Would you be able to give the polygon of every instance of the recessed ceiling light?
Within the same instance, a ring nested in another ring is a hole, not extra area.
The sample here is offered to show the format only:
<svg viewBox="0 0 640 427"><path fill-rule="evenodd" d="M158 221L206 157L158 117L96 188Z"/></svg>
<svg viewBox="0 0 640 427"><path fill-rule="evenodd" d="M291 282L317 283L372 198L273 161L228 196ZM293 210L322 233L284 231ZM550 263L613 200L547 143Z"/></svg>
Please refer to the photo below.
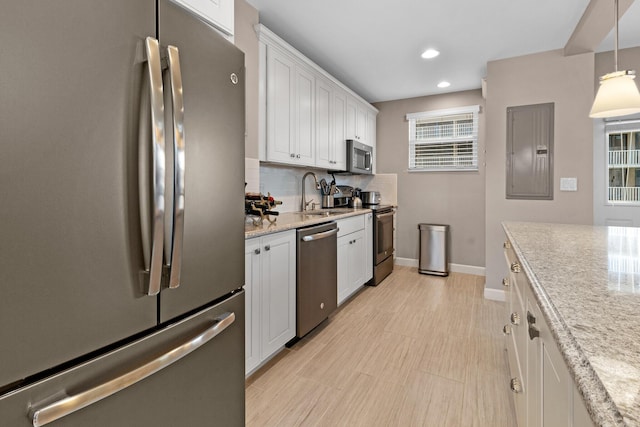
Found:
<svg viewBox="0 0 640 427"><path fill-rule="evenodd" d="M440 53L440 52L434 49L427 49L421 54L422 58L429 59L437 57Z"/></svg>
<svg viewBox="0 0 640 427"><path fill-rule="evenodd" d="M437 84L437 87L442 88L446 88L450 86L451 84L449 82L445 81L441 81L441 82Z"/></svg>

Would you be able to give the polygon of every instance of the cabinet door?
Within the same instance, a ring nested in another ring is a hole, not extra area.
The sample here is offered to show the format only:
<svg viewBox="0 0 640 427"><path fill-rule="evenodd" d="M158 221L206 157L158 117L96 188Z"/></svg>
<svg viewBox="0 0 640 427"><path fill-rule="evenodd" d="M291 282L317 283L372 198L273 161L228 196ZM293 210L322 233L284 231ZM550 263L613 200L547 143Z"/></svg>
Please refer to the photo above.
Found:
<svg viewBox="0 0 640 427"><path fill-rule="evenodd" d="M356 138L362 142L368 143L367 136L367 111L361 103L357 103L356 116Z"/></svg>
<svg viewBox="0 0 640 427"><path fill-rule="evenodd" d="M245 241L245 350L245 373L251 372L260 362L260 303L260 276L261 246L259 237Z"/></svg>
<svg viewBox="0 0 640 427"><path fill-rule="evenodd" d="M173 0L183 6L220 30L229 35L234 35L234 0Z"/></svg>
<svg viewBox="0 0 640 427"><path fill-rule="evenodd" d="M337 302L339 306L344 301L345 301L350 294L349 271L350 264L348 259L349 253L349 249L351 238L351 234L337 238L337 269L338 275L337 279L338 293Z"/></svg>
<svg viewBox="0 0 640 427"><path fill-rule="evenodd" d="M543 414L542 419L544 427L567 426L572 424L570 418L572 410L571 401L571 378L562 358L556 347L555 343L549 333L550 342L549 340L543 342L542 361L542 406Z"/></svg>
<svg viewBox="0 0 640 427"><path fill-rule="evenodd" d="M291 58L272 47L268 47L267 56L267 160L288 163L296 163L296 151L294 141L295 129L294 125L295 119L295 87L296 83L295 64Z"/></svg>
<svg viewBox="0 0 640 427"><path fill-rule="evenodd" d="M333 92L331 85L323 79L316 78L315 103L315 122L316 166L329 169L335 168L334 163L333 131L332 127L333 117L332 113L333 108L332 104Z"/></svg>
<svg viewBox="0 0 640 427"><path fill-rule="evenodd" d="M350 293L354 292L359 288L365 284L365 246L364 230L360 230L349 235L350 239L349 255L348 257L350 266L349 267L349 283Z"/></svg>
<svg viewBox="0 0 640 427"><path fill-rule="evenodd" d="M360 140L357 136L357 124L356 126L357 118L357 104L355 99L347 95L346 108L345 124L346 128L346 139L351 139Z"/></svg>
<svg viewBox="0 0 640 427"><path fill-rule="evenodd" d="M367 122L366 126L367 130L366 135L366 143L373 147L373 159L372 170L375 175L376 171L376 153L377 137L376 130L377 116L375 112L371 111L367 111Z"/></svg>
<svg viewBox="0 0 640 427"><path fill-rule="evenodd" d="M313 74L301 67L296 67L295 78L296 85L295 90L295 108L296 120L294 126L296 130L295 151L297 163L311 166L315 164L315 152L314 117L315 83Z"/></svg>
<svg viewBox="0 0 640 427"><path fill-rule="evenodd" d="M261 359L268 357L295 336L295 332L296 272L295 230L271 235L262 238L261 252L262 260L261 313Z"/></svg>
<svg viewBox="0 0 640 427"><path fill-rule="evenodd" d="M333 168L340 170L346 170L346 123L347 101L346 94L342 91L336 89L334 93L333 100L332 142L334 163Z"/></svg>
<svg viewBox="0 0 640 427"><path fill-rule="evenodd" d="M365 215L365 227L364 231L365 237L364 259L365 267L365 276L364 278L365 282L369 281L373 276L373 215L374 214L370 213Z"/></svg>
<svg viewBox="0 0 640 427"><path fill-rule="evenodd" d="M529 340L527 335L527 341L525 357L526 357L526 379L525 383L527 400L527 419L529 427L542 427L542 375L542 361L543 347L540 339ZM532 313L532 308L529 301L527 301L527 310ZM525 317L522 327L527 328L526 312Z"/></svg>

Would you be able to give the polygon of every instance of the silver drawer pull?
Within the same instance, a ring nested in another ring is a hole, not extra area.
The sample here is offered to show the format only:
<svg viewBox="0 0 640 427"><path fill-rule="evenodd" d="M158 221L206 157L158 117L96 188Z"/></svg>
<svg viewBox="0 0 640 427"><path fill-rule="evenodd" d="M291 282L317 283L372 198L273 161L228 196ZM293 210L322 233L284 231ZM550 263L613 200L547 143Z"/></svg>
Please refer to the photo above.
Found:
<svg viewBox="0 0 640 427"><path fill-rule="evenodd" d="M502 285L506 287L509 287L510 285L509 279L506 277L502 279Z"/></svg>
<svg viewBox="0 0 640 427"><path fill-rule="evenodd" d="M517 312L513 312L510 317L511 323L514 325L519 325L520 323L520 317L518 313Z"/></svg>
<svg viewBox="0 0 640 427"><path fill-rule="evenodd" d="M511 335L512 329L510 325L504 325L503 328L503 334L506 335Z"/></svg>
<svg viewBox="0 0 640 427"><path fill-rule="evenodd" d="M510 241L505 241L503 244L503 248L506 249L510 249L511 247L510 243L508 242Z"/></svg>
<svg viewBox="0 0 640 427"><path fill-rule="evenodd" d="M517 378L512 378L510 381L510 388L512 392L517 393L521 393L522 391L522 386L521 381Z"/></svg>
<svg viewBox="0 0 640 427"><path fill-rule="evenodd" d="M184 343L161 355L149 362L122 375L90 389L57 401L39 409L31 408L29 414L34 427L43 426L108 397L146 378L176 362L196 350L226 329L235 321L235 314L227 312L215 318L214 323Z"/></svg>
<svg viewBox="0 0 640 427"><path fill-rule="evenodd" d="M513 273L520 273L521 269L521 267L519 263L515 262L511 264L510 269Z"/></svg>

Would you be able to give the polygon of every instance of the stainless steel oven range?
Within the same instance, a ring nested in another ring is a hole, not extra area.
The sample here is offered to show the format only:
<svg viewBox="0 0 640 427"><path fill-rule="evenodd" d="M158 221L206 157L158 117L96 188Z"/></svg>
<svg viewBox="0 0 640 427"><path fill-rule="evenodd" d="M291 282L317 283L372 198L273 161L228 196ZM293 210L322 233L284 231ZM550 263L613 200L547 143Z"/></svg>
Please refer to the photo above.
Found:
<svg viewBox="0 0 640 427"><path fill-rule="evenodd" d="M373 210L374 215L373 238L373 262L374 266L373 277L367 284L371 286L376 286L383 280L393 271L394 237L394 225L393 221L395 212L394 206L374 204L366 205L362 206Z"/></svg>

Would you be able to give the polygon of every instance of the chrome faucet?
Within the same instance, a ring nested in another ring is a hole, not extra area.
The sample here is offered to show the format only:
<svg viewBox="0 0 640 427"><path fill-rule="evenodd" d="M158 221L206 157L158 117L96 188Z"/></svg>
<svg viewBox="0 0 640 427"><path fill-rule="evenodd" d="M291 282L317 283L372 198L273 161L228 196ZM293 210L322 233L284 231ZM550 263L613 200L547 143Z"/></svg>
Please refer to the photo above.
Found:
<svg viewBox="0 0 640 427"><path fill-rule="evenodd" d="M314 172L309 172L305 173L302 179L302 190L301 209L299 209L303 212L307 210L307 205L313 201L311 199L308 203L306 200L305 191L305 180L307 176L312 175L313 177L316 189L318 190L320 189L320 185Z"/></svg>

